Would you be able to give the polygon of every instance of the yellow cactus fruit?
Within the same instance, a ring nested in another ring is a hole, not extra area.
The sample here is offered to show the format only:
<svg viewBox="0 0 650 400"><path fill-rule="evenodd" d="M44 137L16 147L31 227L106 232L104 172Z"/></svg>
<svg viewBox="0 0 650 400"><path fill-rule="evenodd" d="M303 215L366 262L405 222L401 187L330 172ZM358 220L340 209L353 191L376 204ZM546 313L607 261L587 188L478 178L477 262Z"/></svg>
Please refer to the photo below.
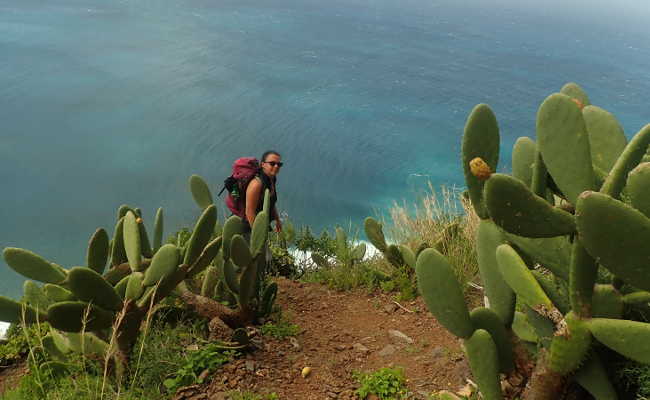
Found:
<svg viewBox="0 0 650 400"><path fill-rule="evenodd" d="M493 172L488 164L480 157L476 157L469 162L471 172L475 176L481 180L486 180L490 177Z"/></svg>
<svg viewBox="0 0 650 400"><path fill-rule="evenodd" d="M302 377L305 378L309 375L310 375L312 369L310 368L312 367L304 367L301 372Z"/></svg>
<svg viewBox="0 0 650 400"><path fill-rule="evenodd" d="M575 98L571 98L572 101L577 104L580 109L582 110L584 107L584 105L579 99Z"/></svg>

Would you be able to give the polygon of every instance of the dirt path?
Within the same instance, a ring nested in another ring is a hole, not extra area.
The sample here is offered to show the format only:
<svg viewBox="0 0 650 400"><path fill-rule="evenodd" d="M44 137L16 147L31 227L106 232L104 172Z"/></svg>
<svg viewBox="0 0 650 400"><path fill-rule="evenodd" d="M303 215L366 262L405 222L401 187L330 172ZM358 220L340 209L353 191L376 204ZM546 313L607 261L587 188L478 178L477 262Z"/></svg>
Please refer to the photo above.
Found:
<svg viewBox="0 0 650 400"><path fill-rule="evenodd" d="M205 388L186 391L180 398L223 400L225 392L235 389L253 391L260 394L275 392L281 399L293 400L356 399L353 393L357 386L352 371L374 371L382 367L398 366L404 369L413 398L425 398L425 394L442 389L456 389L464 385L469 371L457 340L439 325L427 310L421 299L402 305L407 311L397 305L390 296L382 294L369 295L364 292L335 292L316 284L309 284L280 279L278 302L291 321L302 329L295 339L276 340L265 336L263 348L227 366L216 374L206 393ZM313 368L308 378L301 377L301 369L306 366ZM399 331L408 338L393 337L390 330Z"/></svg>

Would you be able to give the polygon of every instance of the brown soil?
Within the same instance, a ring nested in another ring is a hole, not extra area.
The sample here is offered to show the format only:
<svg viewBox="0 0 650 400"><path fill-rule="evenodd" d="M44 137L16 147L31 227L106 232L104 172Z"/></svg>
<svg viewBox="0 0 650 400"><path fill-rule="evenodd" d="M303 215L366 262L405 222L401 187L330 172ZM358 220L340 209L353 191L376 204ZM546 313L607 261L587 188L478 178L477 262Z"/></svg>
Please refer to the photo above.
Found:
<svg viewBox="0 0 650 400"><path fill-rule="evenodd" d="M2 395L6 390L14 388L18 383L21 377L25 375L28 370L26 360L21 361L16 363L9 366L0 366L0 395Z"/></svg>
<svg viewBox="0 0 650 400"><path fill-rule="evenodd" d="M353 371L371 372L383 367L402 367L408 380L407 384L413 399L424 399L426 395L442 389L455 390L465 385L469 370L457 339L440 326L426 309L421 299L399 305L387 294L368 294L362 291L336 292L317 284L309 284L280 279L277 303L292 322L302 329L297 337L278 340L264 335L261 348L226 366L214 375L209 385L188 387L178 392L175 399L227 399L226 393L233 390L250 391L260 394L275 393L282 399L292 400L357 399L353 392L358 386ZM413 343L390 336L390 330L397 330L412 339ZM304 367L311 367L311 374L303 378L300 373Z"/></svg>
<svg viewBox="0 0 650 400"><path fill-rule="evenodd" d="M209 379L209 384L184 387L174 396L174 400L227 400L226 393L236 390L253 392L260 394L276 393L281 400L299 400L358 399L354 392L358 386L353 372L372 372L383 367L403 367L412 399L424 399L426 395L439 390L456 390L466 385L470 372L457 339L440 326L426 308L421 299L405 303L396 303L390 295L379 293L369 294L363 291L337 292L320 285L279 279L278 304L290 321L302 329L295 338L276 339L260 335L261 341L258 349L225 366ZM0 369L0 394L14 386L26 372L26 366L24 362ZM392 330L400 331L414 342L393 337L388 333ZM311 373L305 378L300 374L304 367L311 367Z"/></svg>

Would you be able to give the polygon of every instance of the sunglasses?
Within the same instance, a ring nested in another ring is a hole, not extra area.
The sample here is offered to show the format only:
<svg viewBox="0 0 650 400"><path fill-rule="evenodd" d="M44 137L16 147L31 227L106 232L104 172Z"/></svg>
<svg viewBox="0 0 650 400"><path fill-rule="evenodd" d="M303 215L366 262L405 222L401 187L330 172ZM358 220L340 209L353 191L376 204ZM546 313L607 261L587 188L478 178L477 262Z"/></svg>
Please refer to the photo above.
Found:
<svg viewBox="0 0 650 400"><path fill-rule="evenodd" d="M264 162L268 164L269 164L273 167L278 166L278 167L282 167L283 166L283 162L276 162L272 161L270 162Z"/></svg>

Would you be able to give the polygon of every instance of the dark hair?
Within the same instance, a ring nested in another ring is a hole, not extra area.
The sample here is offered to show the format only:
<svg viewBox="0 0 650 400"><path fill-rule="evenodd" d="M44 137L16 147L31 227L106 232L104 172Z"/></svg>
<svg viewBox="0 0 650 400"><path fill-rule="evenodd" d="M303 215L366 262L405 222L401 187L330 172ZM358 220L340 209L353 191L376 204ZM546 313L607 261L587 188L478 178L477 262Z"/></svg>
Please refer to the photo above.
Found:
<svg viewBox="0 0 650 400"><path fill-rule="evenodd" d="M279 157L281 157L281 155L277 152L273 150L269 150L264 152L260 160L260 162L266 162L266 157L270 155L276 155Z"/></svg>

